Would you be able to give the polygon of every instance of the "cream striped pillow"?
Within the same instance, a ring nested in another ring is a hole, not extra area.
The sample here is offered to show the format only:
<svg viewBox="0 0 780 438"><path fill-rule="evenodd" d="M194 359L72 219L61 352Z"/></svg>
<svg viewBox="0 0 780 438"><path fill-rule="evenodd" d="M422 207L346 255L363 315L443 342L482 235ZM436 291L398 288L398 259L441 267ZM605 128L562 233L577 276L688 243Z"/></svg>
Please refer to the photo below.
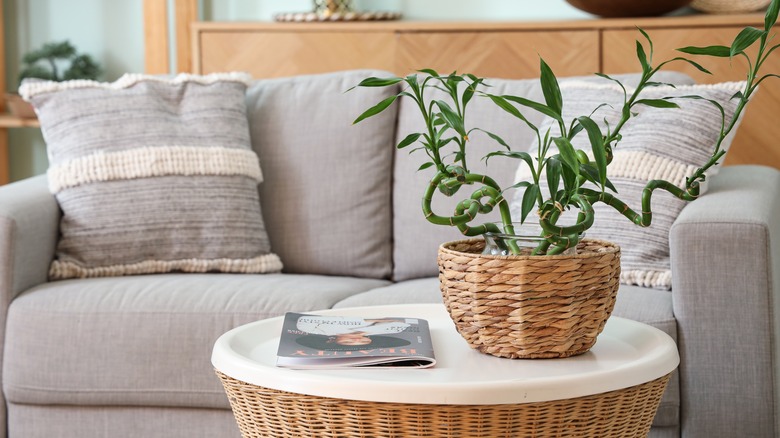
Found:
<svg viewBox="0 0 780 438"><path fill-rule="evenodd" d="M171 78L128 74L113 83L86 81L24 83L20 91L36 108L48 149L50 167L48 171L49 185L63 212L56 258L50 267L50 279L57 279L158 273L175 271L192 272L216 271L250 273L276 272L281 270L281 261L271 250L261 213L257 185L263 179L258 159L251 149L245 103L245 89L251 78L246 74L230 73L203 76L181 75Z"/></svg>
<svg viewBox="0 0 780 438"><path fill-rule="evenodd" d="M621 131L623 138L613 150L614 158L608 169L608 177L618 190L618 197L636 211L641 211L642 190L648 181L654 179L666 179L679 186L683 186L687 177L708 160L721 129L720 110L705 100L675 99L681 109L662 109L643 106L633 108L640 114L628 122ZM686 203L659 189L653 196L653 224L647 228L638 227L604 203L595 203L595 225L586 232L588 237L604 239L617 243L621 248L621 283L668 290L672 280L669 249L669 230ZM560 83L564 104L564 120L589 114L603 103L609 104L598 109L591 117L604 128L606 119L612 127L619 120L624 91L615 84L598 84L572 81ZM696 95L719 102L724 108L728 122L732 117L737 104L732 95L744 87L744 81L709 85L682 85L675 88L662 86L644 89L642 98L655 99L667 97ZM587 152L591 149L584 131L574 138L574 146ZM517 191L511 203L513 215L519 218L523 191ZM524 163L518 169L516 180L532 180L527 167ZM550 128L552 134L557 135L557 125L548 121L539 129L543 132ZM542 194L549 195L544 175L542 179ZM727 150L737 127L723 145ZM534 157L539 145L534 145L529 153ZM717 172L716 168L707 173L709 178Z"/></svg>

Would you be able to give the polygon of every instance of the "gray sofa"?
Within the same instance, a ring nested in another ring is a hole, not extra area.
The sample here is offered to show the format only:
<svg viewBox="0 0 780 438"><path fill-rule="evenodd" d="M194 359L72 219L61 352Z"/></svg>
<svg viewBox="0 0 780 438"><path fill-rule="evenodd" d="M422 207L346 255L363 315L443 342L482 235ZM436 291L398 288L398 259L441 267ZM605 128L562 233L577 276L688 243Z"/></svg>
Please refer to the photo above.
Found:
<svg viewBox="0 0 780 438"><path fill-rule="evenodd" d="M59 209L42 176L0 187L0 337L3 341L2 358L3 415L9 437L239 437L226 398L210 364L210 351L217 337L234 326L292 311L395 303L440 302L435 255L439 242L460 237L454 230L426 224L418 206L427 175L415 172L422 158L392 147L416 122L416 109L405 104L393 107L379 117L352 127L352 119L395 89L363 89L342 93L372 72L364 71L258 81L248 90L247 101L253 145L260 158L265 180L260 186L260 198L272 247L285 264L284 273L265 275L217 274L164 274L47 282L47 274L58 236ZM755 165L723 168L710 182L708 194L686 206L671 228L672 292L621 285L614 314L657 326L677 340L682 361L664 397L650 435L654 437L768 437L780 435L779 402L777 295L780 277L780 171ZM530 145L530 135L513 124L496 108L486 105L475 113L475 122L502 135L514 148ZM493 91L542 98L536 81L494 81ZM514 177L515 161L490 161L490 171L505 184Z"/></svg>

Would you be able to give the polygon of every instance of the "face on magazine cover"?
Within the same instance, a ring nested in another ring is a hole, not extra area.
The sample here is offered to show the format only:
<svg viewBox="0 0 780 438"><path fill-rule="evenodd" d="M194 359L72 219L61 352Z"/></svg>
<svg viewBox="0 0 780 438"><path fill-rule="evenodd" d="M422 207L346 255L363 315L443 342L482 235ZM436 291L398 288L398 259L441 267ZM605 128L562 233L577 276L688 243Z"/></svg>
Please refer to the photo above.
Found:
<svg viewBox="0 0 780 438"><path fill-rule="evenodd" d="M389 348L400 347L410 345L409 341L402 339L388 336L378 335L366 335L359 332L332 336L317 335L311 334L302 336L296 339L296 342L303 346L316 349L330 351L352 351L379 348Z"/></svg>

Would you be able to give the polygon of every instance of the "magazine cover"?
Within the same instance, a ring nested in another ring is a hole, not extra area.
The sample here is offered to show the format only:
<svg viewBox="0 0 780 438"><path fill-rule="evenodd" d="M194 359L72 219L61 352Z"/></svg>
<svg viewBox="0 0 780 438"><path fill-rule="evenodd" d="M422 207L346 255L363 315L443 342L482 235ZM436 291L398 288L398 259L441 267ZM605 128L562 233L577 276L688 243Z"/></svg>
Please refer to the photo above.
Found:
<svg viewBox="0 0 780 438"><path fill-rule="evenodd" d="M422 319L401 317L364 319L360 317L303 314L289 312L285 315L278 352L277 366L302 369L321 368L335 368L375 366L426 368L435 365L435 360L428 322Z"/></svg>

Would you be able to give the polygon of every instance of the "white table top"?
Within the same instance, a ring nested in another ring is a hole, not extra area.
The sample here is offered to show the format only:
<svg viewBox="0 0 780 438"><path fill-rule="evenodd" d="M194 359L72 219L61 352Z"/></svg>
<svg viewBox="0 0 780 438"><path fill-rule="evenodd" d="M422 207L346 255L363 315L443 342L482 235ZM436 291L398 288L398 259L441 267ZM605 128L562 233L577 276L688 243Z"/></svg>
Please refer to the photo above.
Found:
<svg viewBox="0 0 780 438"><path fill-rule="evenodd" d="M429 320L437 362L436 366L428 369L360 368L341 370L293 370L274 366L283 317L273 318L244 325L227 332L216 341L211 360L216 369L233 378L259 386L301 394L365 401L428 404L512 404L557 400L601 393L625 388L654 380L674 370L680 362L675 342L660 330L631 320L611 317L593 348L585 354L565 359L536 359L516 360L493 357L471 349L457 331L442 304L410 304L327 310L308 313L371 317L405 317L420 318Z"/></svg>

